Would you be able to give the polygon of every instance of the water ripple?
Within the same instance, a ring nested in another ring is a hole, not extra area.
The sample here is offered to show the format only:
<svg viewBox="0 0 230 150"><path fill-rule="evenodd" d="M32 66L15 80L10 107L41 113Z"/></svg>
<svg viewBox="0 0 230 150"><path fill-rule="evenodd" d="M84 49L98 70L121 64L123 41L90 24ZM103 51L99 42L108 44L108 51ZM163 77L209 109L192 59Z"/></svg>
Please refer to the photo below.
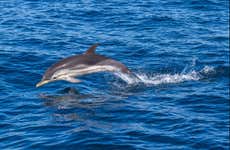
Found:
<svg viewBox="0 0 230 150"><path fill-rule="evenodd" d="M132 0L128 2L119 0L115 1L100 1L96 0L80 1L61 0L57 1L45 0L36 1L32 0L14 0L10 1L0 0L0 99L1 103L0 114L0 149L131 149L217 149L229 149L229 21L229 2L225 0L220 1L212 0L198 1L194 0L186 1L179 0L159 1L140 1ZM83 53L92 43L101 43L96 52L116 59L127 65L133 73L133 77L120 74L101 73L80 77L83 82L79 84L73 84L61 81L52 83L40 88L35 88L35 84L39 81L46 68L55 62L65 57Z"/></svg>

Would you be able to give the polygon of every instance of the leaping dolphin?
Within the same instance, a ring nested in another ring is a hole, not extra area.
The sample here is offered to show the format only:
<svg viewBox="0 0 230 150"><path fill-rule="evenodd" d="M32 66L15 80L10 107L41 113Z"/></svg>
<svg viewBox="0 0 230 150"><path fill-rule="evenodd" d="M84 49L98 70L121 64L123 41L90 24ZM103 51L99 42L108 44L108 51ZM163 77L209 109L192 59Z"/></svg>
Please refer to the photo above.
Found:
<svg viewBox="0 0 230 150"><path fill-rule="evenodd" d="M47 69L40 82L36 84L36 87L39 87L50 82L56 81L59 80L64 80L73 83L75 83L82 82L74 77L76 77L88 74L99 72L121 72L127 74L131 74L131 71L123 64L115 60L95 53L96 48L99 44L94 44L96 45L91 46L86 52L80 55L76 55L68 57L57 62Z"/></svg>

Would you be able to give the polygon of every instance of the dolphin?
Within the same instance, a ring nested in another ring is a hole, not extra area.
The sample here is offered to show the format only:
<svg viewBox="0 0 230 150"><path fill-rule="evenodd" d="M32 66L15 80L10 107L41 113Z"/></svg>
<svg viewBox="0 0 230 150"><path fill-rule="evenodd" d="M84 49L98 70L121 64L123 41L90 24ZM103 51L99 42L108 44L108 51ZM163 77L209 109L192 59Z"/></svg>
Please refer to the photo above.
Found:
<svg viewBox="0 0 230 150"><path fill-rule="evenodd" d="M115 60L102 55L96 54L95 50L98 45L99 44L94 44L84 53L83 54L71 56L63 59L52 65L52 66L47 69L41 80L41 81L36 84L36 87L39 87L45 84L56 81L60 80L64 80L73 83L77 83L82 82L78 79L74 77L76 77L88 74L99 72L121 72L127 74L131 74L131 71L123 64Z"/></svg>

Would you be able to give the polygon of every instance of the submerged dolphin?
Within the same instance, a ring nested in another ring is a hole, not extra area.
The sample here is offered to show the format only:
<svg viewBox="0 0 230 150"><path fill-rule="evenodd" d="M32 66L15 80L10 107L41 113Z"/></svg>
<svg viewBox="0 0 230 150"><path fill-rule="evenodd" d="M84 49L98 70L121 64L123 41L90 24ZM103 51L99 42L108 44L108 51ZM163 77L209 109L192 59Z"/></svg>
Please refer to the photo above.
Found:
<svg viewBox="0 0 230 150"><path fill-rule="evenodd" d="M101 55L95 54L95 50L98 45L99 44L94 44L96 45L91 46L84 54L71 56L64 59L54 64L50 67L47 70L43 76L42 80L38 83L37 82L36 87L39 87L50 82L56 81L59 80L64 80L73 83L77 83L81 81L75 78L75 77L79 76L93 73L98 72L106 72L104 71L111 72L120 72L128 74L131 74L130 70L124 65L121 63L117 61Z"/></svg>

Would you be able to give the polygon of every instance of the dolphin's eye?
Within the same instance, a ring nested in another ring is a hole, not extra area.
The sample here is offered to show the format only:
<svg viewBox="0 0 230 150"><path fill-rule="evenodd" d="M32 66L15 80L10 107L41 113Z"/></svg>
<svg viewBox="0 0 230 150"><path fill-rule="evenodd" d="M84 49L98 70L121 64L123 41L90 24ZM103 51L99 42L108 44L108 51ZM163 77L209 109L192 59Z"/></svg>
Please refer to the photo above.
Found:
<svg viewBox="0 0 230 150"><path fill-rule="evenodd" d="M57 79L57 77L53 77L53 79Z"/></svg>

